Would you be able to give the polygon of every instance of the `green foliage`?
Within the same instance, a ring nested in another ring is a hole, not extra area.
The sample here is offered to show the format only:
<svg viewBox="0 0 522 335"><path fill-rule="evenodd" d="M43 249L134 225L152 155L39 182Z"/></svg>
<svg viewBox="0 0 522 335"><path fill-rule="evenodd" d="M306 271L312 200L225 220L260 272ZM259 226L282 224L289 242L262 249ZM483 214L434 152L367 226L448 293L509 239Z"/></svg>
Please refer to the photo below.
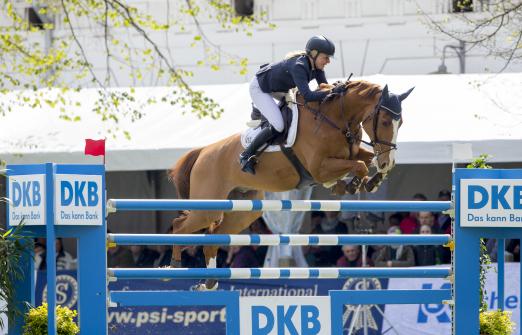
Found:
<svg viewBox="0 0 522 335"><path fill-rule="evenodd" d="M488 303L486 299L487 298L486 281L486 275L489 270L493 268L492 264L491 259L487 251L485 239L480 239L480 252L479 261L481 266L480 267L479 279L480 285L480 311L482 312L487 311L488 307Z"/></svg>
<svg viewBox="0 0 522 335"><path fill-rule="evenodd" d="M26 315L23 335L48 335L47 328L48 305L45 303L36 308L32 308ZM58 306L56 308L56 313L57 335L74 335L79 333L79 328L73 319L77 316L77 312L66 307Z"/></svg>
<svg viewBox="0 0 522 335"><path fill-rule="evenodd" d="M2 57L0 64L0 94L7 97L0 100L0 116L24 106L59 110L61 119L72 121L80 121L73 113L75 108L80 106L80 101L70 101L65 93L89 87L99 87L99 97L92 109L102 120L107 122L113 136L122 131L118 126L121 120L127 117L134 120L142 117L142 108L135 106L135 96L133 92L126 94L110 91L110 87L119 86L116 71L128 73L134 86L147 85L151 82L175 87L172 91L156 101L148 101L149 105L161 101L186 107L200 117L218 118L224 110L212 99L204 96L203 92L192 89L186 80L194 74L175 65L175 56L168 44L163 48L156 43L158 32L165 32L162 40L175 33L193 34L193 38L189 45L202 47L205 53L205 60L194 59L194 65L207 65L214 70L218 70L221 64L236 64L239 74L246 74L248 61L240 56L227 53L208 39L199 23L200 19L211 20L226 30L240 32L250 36L255 25L274 27L265 20L266 13L261 13L250 16L237 16L229 0L201 0L165 1L166 16L154 17L144 9L126 1L116 0L0 0L0 9L5 21L0 30L0 53ZM38 25L29 22L25 13L26 8L34 8L44 23ZM87 45L79 31L88 29L98 39L96 45ZM105 60L104 64L94 64L91 58L93 47ZM24 90L30 90L33 94L24 96ZM49 95L49 89L55 90L56 94ZM192 22L189 32L185 26Z"/></svg>
<svg viewBox="0 0 522 335"><path fill-rule="evenodd" d="M21 234L23 228L23 224L14 228L7 230L0 228L0 300L6 301L6 309L0 309L0 314L5 314L11 320L22 315L20 303L15 300L15 282L22 280L24 275L21 260L23 256L27 256L33 249L33 240ZM0 328L5 327L2 323L2 319L0 319ZM8 201L5 199L0 199L0 201Z"/></svg>
<svg viewBox="0 0 522 335"><path fill-rule="evenodd" d="M481 313L487 311L487 303L486 299L487 295L486 286L486 275L488 271L492 268L491 262L491 258L487 252L486 243L484 239L480 239L480 257L479 255L480 269L479 279L480 285L480 309ZM482 154L466 166L469 169L481 168L482 169L488 169L493 168L486 163L491 156L487 154Z"/></svg>
<svg viewBox="0 0 522 335"><path fill-rule="evenodd" d="M490 155L486 154L482 154L477 158L475 159L465 167L472 169L470 168L490 169L493 167L489 165L488 166L487 162L491 157Z"/></svg>
<svg viewBox="0 0 522 335"><path fill-rule="evenodd" d="M510 317L512 312L498 310L496 311L484 311L480 313L480 334L487 335L510 335L515 328L515 324Z"/></svg>

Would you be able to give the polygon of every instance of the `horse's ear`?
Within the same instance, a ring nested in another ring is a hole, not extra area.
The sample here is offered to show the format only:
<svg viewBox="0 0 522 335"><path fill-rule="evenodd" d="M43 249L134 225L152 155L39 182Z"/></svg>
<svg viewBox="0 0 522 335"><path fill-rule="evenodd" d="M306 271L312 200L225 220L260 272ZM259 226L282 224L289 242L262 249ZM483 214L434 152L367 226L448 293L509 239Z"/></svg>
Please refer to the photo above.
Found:
<svg viewBox="0 0 522 335"><path fill-rule="evenodd" d="M401 101L402 101L408 97L410 93L414 90L415 87L410 88L407 92L406 92L399 95L400 102Z"/></svg>
<svg viewBox="0 0 522 335"><path fill-rule="evenodd" d="M383 89L382 94L383 97L388 97L389 95L389 93L387 84L386 84Z"/></svg>

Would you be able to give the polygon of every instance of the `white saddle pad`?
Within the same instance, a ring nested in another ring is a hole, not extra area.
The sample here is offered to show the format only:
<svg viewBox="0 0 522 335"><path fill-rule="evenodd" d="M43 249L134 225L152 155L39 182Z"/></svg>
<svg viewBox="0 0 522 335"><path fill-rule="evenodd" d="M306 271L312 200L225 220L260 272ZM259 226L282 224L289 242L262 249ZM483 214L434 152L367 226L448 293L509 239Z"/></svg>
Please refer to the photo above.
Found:
<svg viewBox="0 0 522 335"><path fill-rule="evenodd" d="M298 118L298 112L297 105L293 103L288 104L292 110L292 121L284 147L292 147L295 141L297 132ZM248 146L261 130L261 126L257 126L254 128L248 128L241 133L241 143L244 149ZM275 152L281 150L279 145L272 145L266 148L265 152Z"/></svg>

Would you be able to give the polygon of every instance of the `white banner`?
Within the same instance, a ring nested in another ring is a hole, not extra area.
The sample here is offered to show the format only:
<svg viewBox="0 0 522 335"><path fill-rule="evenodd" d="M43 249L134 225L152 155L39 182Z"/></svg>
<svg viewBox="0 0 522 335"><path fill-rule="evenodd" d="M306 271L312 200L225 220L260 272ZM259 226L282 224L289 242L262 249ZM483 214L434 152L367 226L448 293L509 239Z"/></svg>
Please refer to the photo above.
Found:
<svg viewBox="0 0 522 335"><path fill-rule="evenodd" d="M460 181L461 191L460 199L461 205L460 225L463 227L522 227L522 179L464 179Z"/></svg>
<svg viewBox="0 0 522 335"><path fill-rule="evenodd" d="M46 205L45 194L46 190L45 185L45 174L32 174L30 175L17 175L9 176L8 180L9 184L9 192L8 196L10 200L8 208L9 223L12 227L22 223L26 225L45 225Z"/></svg>
<svg viewBox="0 0 522 335"><path fill-rule="evenodd" d="M55 224L60 225L102 225L103 219L105 214L102 210L102 177L99 175L84 175L62 174L56 174L55 179L55 214L56 220Z"/></svg>
<svg viewBox="0 0 522 335"><path fill-rule="evenodd" d="M240 297L241 328L240 333L243 335L262 335L289 334L306 334L329 335L331 332L330 315L330 302L329 297L323 296L296 296L290 297L281 296L277 297Z"/></svg>
<svg viewBox="0 0 522 335"><path fill-rule="evenodd" d="M446 305L426 304L422 305L386 305L383 332L393 326L397 333L403 335L451 335L451 320L450 307ZM505 263L505 287L504 300L505 310L513 312L512 319L518 326L519 322L519 287L520 283L519 268L519 263ZM441 279L404 279L396 278L389 281L388 289L446 289L451 287ZM486 286L488 306L489 309L498 309L498 297L496 264L494 264L494 268L488 272ZM520 334L519 327L512 335ZM390 335L396 332L389 331Z"/></svg>

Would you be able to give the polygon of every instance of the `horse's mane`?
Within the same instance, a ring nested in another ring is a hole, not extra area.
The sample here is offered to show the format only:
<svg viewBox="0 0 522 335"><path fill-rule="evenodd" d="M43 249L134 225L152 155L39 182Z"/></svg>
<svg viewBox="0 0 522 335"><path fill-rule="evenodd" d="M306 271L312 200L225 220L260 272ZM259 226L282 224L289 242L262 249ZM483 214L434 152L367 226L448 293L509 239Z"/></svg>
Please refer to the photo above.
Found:
<svg viewBox="0 0 522 335"><path fill-rule="evenodd" d="M369 99L373 98L382 91L381 87L377 84L371 83L367 81L363 80L358 80L356 81L350 81L342 84L348 87L348 93L356 93L356 94Z"/></svg>
<svg viewBox="0 0 522 335"><path fill-rule="evenodd" d="M347 82L338 81L332 84L334 87L343 86L343 92L348 92L348 94L355 94L362 97L366 99L372 99L383 90L381 88L378 84L371 83L367 81L363 80L359 80L355 81L345 81ZM341 95L338 93L328 95L323 102L329 102L338 99ZM316 89L319 91L320 89Z"/></svg>

